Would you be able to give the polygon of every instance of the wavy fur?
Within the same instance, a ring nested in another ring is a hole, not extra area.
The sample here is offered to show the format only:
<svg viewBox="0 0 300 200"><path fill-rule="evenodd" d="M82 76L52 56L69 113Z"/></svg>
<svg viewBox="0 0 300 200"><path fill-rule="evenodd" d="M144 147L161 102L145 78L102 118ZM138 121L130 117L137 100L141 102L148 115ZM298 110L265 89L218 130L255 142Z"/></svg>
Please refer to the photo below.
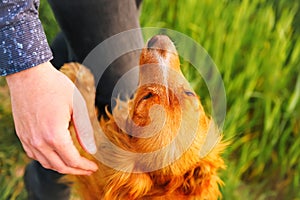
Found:
<svg viewBox="0 0 300 200"><path fill-rule="evenodd" d="M147 84L143 87L142 82L146 80L142 71L152 73L154 77L159 77L154 73L161 73L156 70L151 72L149 68L142 69L143 64L159 62L159 59L164 59L168 54L169 64L175 66L175 70L183 77L180 70L178 57L176 53L159 51L158 58L156 51L145 48L142 53L141 58L140 86L133 99L126 102L118 100L112 115L107 111L107 119L101 118L99 123L104 133L110 141L125 151L148 153L170 145L167 151L161 154L151 157L147 160L136 162L137 158L111 150L104 140L97 138L98 151L105 155L118 165L125 165L127 172L111 168L103 164L81 149L80 145L74 140L81 154L97 163L100 169L90 176L67 176L67 180L73 182L74 191L83 199L88 200L103 199L107 200L162 199L182 200L187 199L211 200L218 199L221 195L219 188L223 183L218 175L218 171L225 168L223 160L220 156L226 145L219 140L209 153L202 158L199 153L203 145L210 126L213 122L205 114L201 104L199 98L183 91L191 88L184 81L180 82L177 78L170 74L168 78L174 88L170 89L157 84ZM93 75L83 66L76 63L63 65L62 71L74 81L86 100L91 117L95 120L94 99ZM184 152L177 160L154 171L144 172L138 169L150 168L158 162L167 163L169 159L176 156L178 151ZM148 139L127 135L128 130L136 134L144 134L157 128L158 133ZM193 141L188 149L184 149L186 139L192 131L195 131ZM165 114L161 114L161 110L150 110L155 105L163 105ZM163 120L163 127L147 126ZM174 47L166 41L167 47L172 49ZM70 125L70 131L74 134L74 129ZM124 126L126 130L122 130L118 125ZM136 125L145 128L140 130ZM149 96L149 91L154 93ZM197 128L193 128L195 123ZM130 173L136 171L140 173Z"/></svg>

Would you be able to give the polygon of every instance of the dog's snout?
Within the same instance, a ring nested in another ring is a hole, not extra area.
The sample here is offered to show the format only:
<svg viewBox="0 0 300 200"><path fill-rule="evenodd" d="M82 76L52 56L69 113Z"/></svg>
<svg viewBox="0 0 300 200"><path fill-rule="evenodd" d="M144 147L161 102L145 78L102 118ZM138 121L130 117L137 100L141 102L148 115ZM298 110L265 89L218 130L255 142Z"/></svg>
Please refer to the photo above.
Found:
<svg viewBox="0 0 300 200"><path fill-rule="evenodd" d="M175 46L170 38L166 35L155 35L147 42L146 46L143 50L140 57L140 83L144 83L149 80L153 81L153 79L157 79L161 82L165 82L169 72L169 68L175 70L181 74L179 57Z"/></svg>

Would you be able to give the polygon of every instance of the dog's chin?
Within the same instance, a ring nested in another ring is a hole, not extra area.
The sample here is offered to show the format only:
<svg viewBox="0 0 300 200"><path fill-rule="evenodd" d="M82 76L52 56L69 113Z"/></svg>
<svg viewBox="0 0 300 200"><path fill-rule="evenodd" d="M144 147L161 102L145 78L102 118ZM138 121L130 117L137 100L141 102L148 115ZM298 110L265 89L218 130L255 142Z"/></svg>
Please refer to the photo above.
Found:
<svg viewBox="0 0 300 200"><path fill-rule="evenodd" d="M163 108L162 106L153 106L149 112L149 121L144 125L140 125L136 119L132 120L129 114L133 102L126 103L119 100L113 112L114 119L122 132L121 137L126 136L129 143L125 150L145 155L148 155L135 158L135 171L151 171L156 170L163 174L181 174L191 166L195 165L200 159L199 155L200 149L203 144L207 131L209 120L203 112L202 108L196 108L189 105L185 113L180 110L183 108L174 108L170 109L167 107Z"/></svg>

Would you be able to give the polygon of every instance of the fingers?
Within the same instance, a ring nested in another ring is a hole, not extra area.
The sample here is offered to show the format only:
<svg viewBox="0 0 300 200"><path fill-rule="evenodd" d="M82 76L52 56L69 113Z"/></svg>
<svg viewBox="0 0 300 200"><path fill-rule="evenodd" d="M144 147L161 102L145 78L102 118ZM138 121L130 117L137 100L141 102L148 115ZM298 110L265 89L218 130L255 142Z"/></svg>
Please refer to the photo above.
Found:
<svg viewBox="0 0 300 200"><path fill-rule="evenodd" d="M68 130L64 135L67 137L65 138L64 139L65 143L58 144L56 147L55 151L59 158L63 161L64 165L74 169L84 169L84 170L93 172L97 170L98 169L97 165L93 162L81 156L76 148L73 143L70 134Z"/></svg>
<svg viewBox="0 0 300 200"><path fill-rule="evenodd" d="M37 151L36 152L35 156L39 158L39 161L43 166L44 167L48 169L53 169L58 172L64 174L83 175L90 175L96 170L88 170L77 168L72 167L67 165L55 151L49 151L47 157L44 157L42 153Z"/></svg>
<svg viewBox="0 0 300 200"><path fill-rule="evenodd" d="M95 154L97 150L94 137L94 133L88 113L87 107L84 99L76 87L74 91L73 104L73 112L72 117L77 135L80 143L84 150L91 154Z"/></svg>
<svg viewBox="0 0 300 200"><path fill-rule="evenodd" d="M69 131L65 131L67 132L58 134L57 135L63 136L54 140L56 142L50 142L47 144L40 143L39 145L27 145L27 143L23 142L23 147L29 157L33 159L37 160L41 163L43 167L57 171L60 173L64 174L85 175L89 175L97 170L97 165L91 161L81 156L78 151L75 147L72 141Z"/></svg>

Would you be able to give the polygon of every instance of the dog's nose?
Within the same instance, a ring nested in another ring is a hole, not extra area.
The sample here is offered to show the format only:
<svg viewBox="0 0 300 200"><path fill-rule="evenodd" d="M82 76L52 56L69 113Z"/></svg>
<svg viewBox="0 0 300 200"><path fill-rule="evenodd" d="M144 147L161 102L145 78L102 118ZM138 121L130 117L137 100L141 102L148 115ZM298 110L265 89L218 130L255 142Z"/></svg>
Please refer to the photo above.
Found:
<svg viewBox="0 0 300 200"><path fill-rule="evenodd" d="M154 45L158 40L159 36L157 35L155 36L153 36L148 42L147 47L150 48L154 46Z"/></svg>
<svg viewBox="0 0 300 200"><path fill-rule="evenodd" d="M154 36L148 41L147 46L148 49L153 48L153 49L170 50L172 51L175 50L175 47L169 37L165 35L156 35Z"/></svg>

